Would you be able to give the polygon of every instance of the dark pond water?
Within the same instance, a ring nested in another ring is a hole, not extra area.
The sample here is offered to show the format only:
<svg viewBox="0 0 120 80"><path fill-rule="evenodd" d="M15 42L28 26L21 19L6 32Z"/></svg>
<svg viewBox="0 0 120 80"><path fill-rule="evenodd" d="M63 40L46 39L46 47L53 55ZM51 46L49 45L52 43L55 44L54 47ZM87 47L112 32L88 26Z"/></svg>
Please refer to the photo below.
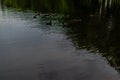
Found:
<svg viewBox="0 0 120 80"><path fill-rule="evenodd" d="M61 22L65 16L62 14L55 14L52 18L52 25L47 24L51 18L47 18L43 17L47 14L39 14L41 15L36 17L38 18L33 18L33 16L37 14L32 11L28 10L22 11L17 10L14 8L9 8L1 5L0 10L0 80L120 80L120 76L119 72L120 66L120 27L119 10L117 13L118 8L112 8L110 9L115 11L112 14L108 9L107 11L104 9L100 7L100 9L96 9L96 13L95 14L89 13L85 14L80 12L80 16L79 17L77 13L77 20L75 14L74 15L75 20L68 21L67 22L65 18L65 23ZM80 23L76 23L76 21L81 21ZM95 10L91 10L92 12Z"/></svg>

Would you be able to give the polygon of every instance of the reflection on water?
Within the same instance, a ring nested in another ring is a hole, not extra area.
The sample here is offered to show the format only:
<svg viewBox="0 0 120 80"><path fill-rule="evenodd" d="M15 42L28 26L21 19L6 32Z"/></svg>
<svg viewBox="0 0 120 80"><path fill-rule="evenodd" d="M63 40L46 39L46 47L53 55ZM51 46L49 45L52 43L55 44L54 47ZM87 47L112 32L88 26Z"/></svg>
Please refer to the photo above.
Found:
<svg viewBox="0 0 120 80"><path fill-rule="evenodd" d="M120 77L118 72L120 68L119 49L120 48L119 37L120 37L119 32L120 17L118 9L119 9L119 5L112 5L113 0L108 0L110 1L104 0L107 2L100 2L93 0L85 7L86 3L89 3L85 0L83 0L84 4L81 11L73 10L74 12L71 14L58 14L56 13L49 16L50 13L46 14L40 13L40 15L34 18L35 13L31 11L21 11L10 8L1 5L0 14L0 80L119 80ZM73 2L77 5L74 7L79 7L76 0ZM52 25L45 24L52 20ZM100 5L90 5L95 3ZM69 5L72 3L68 1ZM68 10L68 7L64 8ZM64 4L65 7L65 1ZM26 1L28 0L23 0ZM73 9L75 8L70 8Z"/></svg>

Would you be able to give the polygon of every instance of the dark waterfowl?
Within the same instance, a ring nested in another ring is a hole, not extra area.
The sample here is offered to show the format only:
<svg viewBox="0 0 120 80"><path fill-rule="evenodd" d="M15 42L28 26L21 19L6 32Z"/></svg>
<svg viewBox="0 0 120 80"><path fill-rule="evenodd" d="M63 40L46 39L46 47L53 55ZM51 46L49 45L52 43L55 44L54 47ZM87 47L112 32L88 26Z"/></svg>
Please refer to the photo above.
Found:
<svg viewBox="0 0 120 80"><path fill-rule="evenodd" d="M47 13L49 14L45 14L41 17L44 18L52 17L54 15L51 13Z"/></svg>
<svg viewBox="0 0 120 80"><path fill-rule="evenodd" d="M63 26L67 26L75 24L77 24L81 23L82 20L80 19L72 19L64 22L62 22Z"/></svg>
<svg viewBox="0 0 120 80"><path fill-rule="evenodd" d="M76 23L79 23L83 20L79 19L73 19L68 22L72 24Z"/></svg>
<svg viewBox="0 0 120 80"><path fill-rule="evenodd" d="M91 17L92 17L96 16L93 14L88 15Z"/></svg>
<svg viewBox="0 0 120 80"><path fill-rule="evenodd" d="M51 20L47 22L46 21L46 25L52 25L52 21Z"/></svg>
<svg viewBox="0 0 120 80"><path fill-rule="evenodd" d="M33 18L37 18L37 15L34 15Z"/></svg>
<svg viewBox="0 0 120 80"><path fill-rule="evenodd" d="M38 18L36 17L40 16L40 13L38 13L34 15L33 18Z"/></svg>
<svg viewBox="0 0 120 80"><path fill-rule="evenodd" d="M62 22L62 24L64 27L70 25L66 22Z"/></svg>

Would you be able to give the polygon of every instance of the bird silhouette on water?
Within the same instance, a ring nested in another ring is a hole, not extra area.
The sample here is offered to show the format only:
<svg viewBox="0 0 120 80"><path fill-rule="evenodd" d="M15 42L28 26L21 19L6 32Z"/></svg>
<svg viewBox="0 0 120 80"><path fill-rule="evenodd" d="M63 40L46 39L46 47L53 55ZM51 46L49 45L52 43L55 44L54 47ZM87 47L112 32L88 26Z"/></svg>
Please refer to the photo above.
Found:
<svg viewBox="0 0 120 80"><path fill-rule="evenodd" d="M33 18L38 18L36 17L40 16L40 13L38 13L34 15Z"/></svg>
<svg viewBox="0 0 120 80"><path fill-rule="evenodd" d="M50 19L47 23L46 21L46 25L52 25L52 21Z"/></svg>

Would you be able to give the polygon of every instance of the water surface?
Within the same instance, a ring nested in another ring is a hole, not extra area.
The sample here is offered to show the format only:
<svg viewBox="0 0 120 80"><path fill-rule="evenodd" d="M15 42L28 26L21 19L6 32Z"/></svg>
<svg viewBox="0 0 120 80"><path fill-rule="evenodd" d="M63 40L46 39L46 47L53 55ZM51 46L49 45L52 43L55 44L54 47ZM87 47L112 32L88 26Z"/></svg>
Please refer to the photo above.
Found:
<svg viewBox="0 0 120 80"><path fill-rule="evenodd" d="M95 53L90 52L87 48L83 48L77 49L76 46L79 46L84 47L83 45L87 46L84 44L85 40L83 39L89 39L85 37L86 33L86 27L82 28L69 28L64 27L58 22L56 20L52 26L48 25L45 24L46 20L45 20L40 17L34 19L33 16L35 13L31 11L18 11L12 8L7 8L5 7L4 9L0 9L0 80L119 80L120 78L119 74L113 66L111 66L105 57L102 57L102 55L96 52ZM95 25L91 22L97 19L95 17L90 20L91 21L90 25L94 26ZM94 38L92 34L95 34L93 33L92 32L90 36L89 34L90 39ZM81 24L83 25L81 26L85 26L84 20ZM102 39L102 37L98 36L99 39ZM81 32L77 33L78 29ZM101 28L99 29L104 32ZM81 31L85 30L84 33ZM92 30L94 29L97 30L93 27Z"/></svg>

